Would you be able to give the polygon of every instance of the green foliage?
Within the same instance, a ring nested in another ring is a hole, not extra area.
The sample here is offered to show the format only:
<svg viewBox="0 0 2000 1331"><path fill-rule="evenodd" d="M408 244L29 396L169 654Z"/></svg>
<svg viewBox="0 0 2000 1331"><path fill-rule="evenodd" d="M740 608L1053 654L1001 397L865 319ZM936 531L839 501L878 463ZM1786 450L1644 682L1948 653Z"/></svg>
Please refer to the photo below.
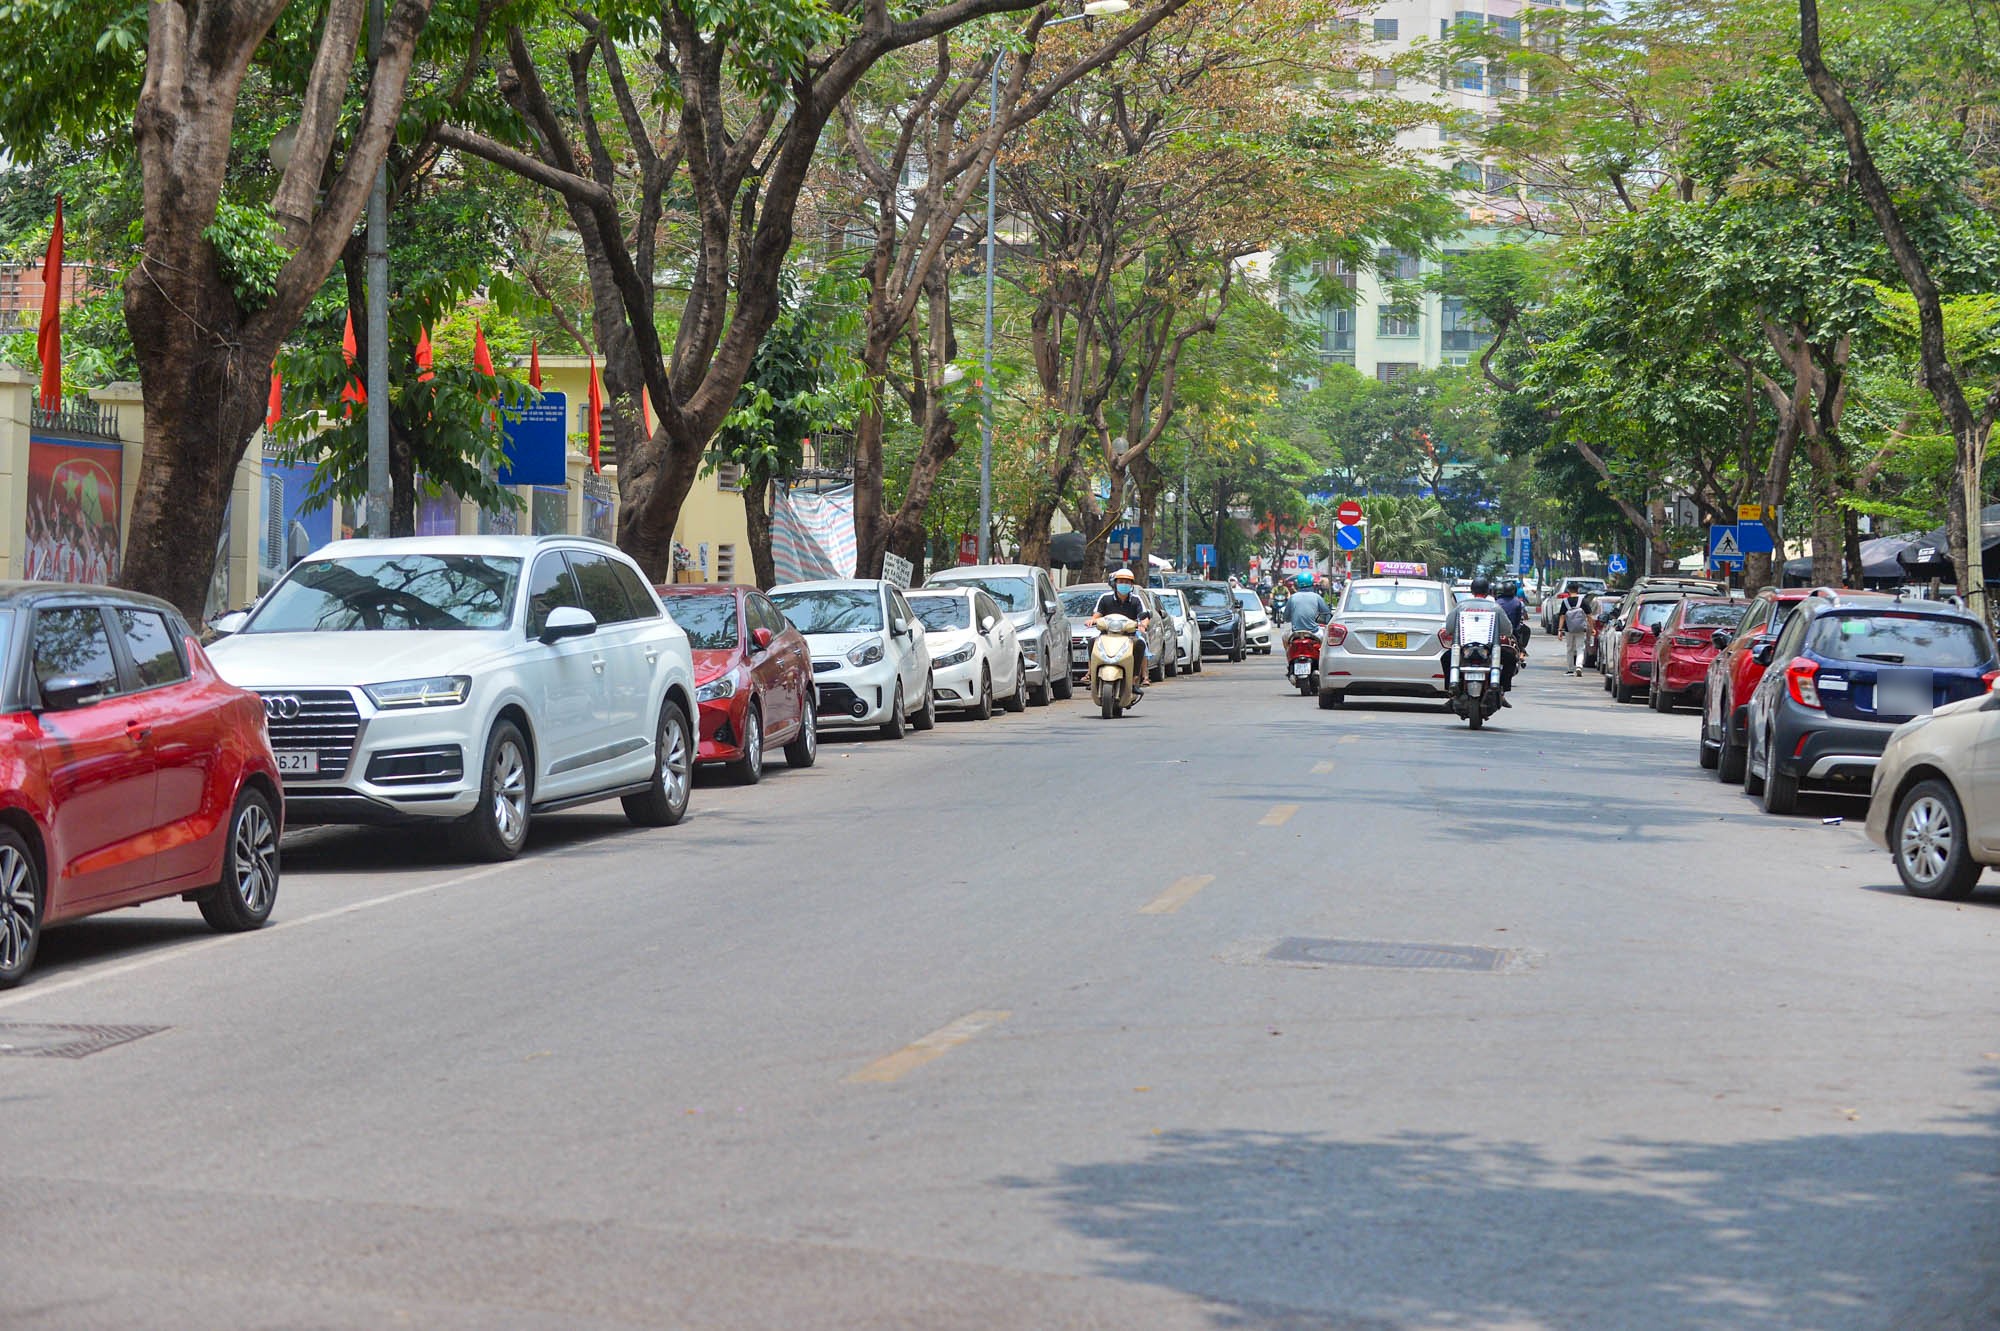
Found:
<svg viewBox="0 0 2000 1331"><path fill-rule="evenodd" d="M814 433L847 426L866 401L869 389L853 351L866 296L865 283L844 268L819 269L808 286L796 271L783 275L784 307L758 347L751 371L710 447L706 460L710 468L730 462L742 468L746 484L761 485L788 475L801 466L804 441Z"/></svg>
<svg viewBox="0 0 2000 1331"><path fill-rule="evenodd" d="M248 314L262 308L276 292L278 276L289 256L278 241L278 226L267 209L240 205L224 200L219 204L216 219L202 234L217 251L218 267L241 308Z"/></svg>

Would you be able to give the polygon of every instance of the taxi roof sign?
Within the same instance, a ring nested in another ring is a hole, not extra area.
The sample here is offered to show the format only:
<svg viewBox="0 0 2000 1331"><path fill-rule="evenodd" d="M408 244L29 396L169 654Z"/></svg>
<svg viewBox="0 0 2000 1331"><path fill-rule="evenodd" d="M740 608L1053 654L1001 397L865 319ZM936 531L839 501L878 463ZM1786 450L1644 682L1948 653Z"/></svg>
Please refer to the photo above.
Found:
<svg viewBox="0 0 2000 1331"><path fill-rule="evenodd" d="M1376 561L1373 566L1374 575L1379 577L1386 576L1403 576L1428 577L1428 567L1426 563L1420 562L1386 561Z"/></svg>

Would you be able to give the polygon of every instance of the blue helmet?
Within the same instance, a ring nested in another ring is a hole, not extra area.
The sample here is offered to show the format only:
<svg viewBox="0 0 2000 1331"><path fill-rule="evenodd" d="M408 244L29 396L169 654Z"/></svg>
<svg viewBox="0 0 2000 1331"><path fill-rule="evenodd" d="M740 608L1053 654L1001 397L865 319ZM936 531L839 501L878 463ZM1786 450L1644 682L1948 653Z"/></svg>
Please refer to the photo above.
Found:
<svg viewBox="0 0 2000 1331"><path fill-rule="evenodd" d="M1313 585L1313 579L1311 573L1301 572L1296 576L1295 583L1298 588L1303 590L1310 589Z"/></svg>

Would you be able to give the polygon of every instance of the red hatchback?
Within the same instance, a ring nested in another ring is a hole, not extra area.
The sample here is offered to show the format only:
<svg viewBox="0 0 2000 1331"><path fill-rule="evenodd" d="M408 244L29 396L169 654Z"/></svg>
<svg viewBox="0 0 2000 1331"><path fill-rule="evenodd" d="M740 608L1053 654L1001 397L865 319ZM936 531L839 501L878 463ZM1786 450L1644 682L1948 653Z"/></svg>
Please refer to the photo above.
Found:
<svg viewBox="0 0 2000 1331"><path fill-rule="evenodd" d="M698 763L725 764L737 780L752 784L762 779L767 745L783 745L789 767L810 767L817 758L817 727L811 654L805 640L763 592L745 585L663 585L656 589L675 622L687 633L692 650L699 714Z"/></svg>
<svg viewBox="0 0 2000 1331"><path fill-rule="evenodd" d="M1747 609L1748 602L1718 597L1689 596L1680 602L1661 627L1648 701L1655 711L1668 712L1691 695L1697 695L1704 689L1709 665L1723 645L1727 643Z"/></svg>
<svg viewBox="0 0 2000 1331"><path fill-rule="evenodd" d="M1676 590L1657 593L1642 593L1625 608L1626 620L1606 627L1600 635L1600 652L1605 664L1605 686L1619 703L1631 702L1639 693L1649 690L1662 627L1684 594Z"/></svg>
<svg viewBox="0 0 2000 1331"><path fill-rule="evenodd" d="M220 680L175 608L162 601L106 588L38 583L0 583L0 988L17 983L31 967L41 933L61 921L179 894L194 900L211 926L222 931L254 930L268 920L278 887L281 790L262 699Z"/></svg>

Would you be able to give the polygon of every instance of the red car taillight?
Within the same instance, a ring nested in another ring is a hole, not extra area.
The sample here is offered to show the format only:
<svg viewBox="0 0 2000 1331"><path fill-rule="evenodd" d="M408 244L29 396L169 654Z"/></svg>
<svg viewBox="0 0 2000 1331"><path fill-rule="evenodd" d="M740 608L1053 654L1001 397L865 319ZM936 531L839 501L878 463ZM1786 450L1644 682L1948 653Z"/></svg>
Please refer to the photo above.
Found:
<svg viewBox="0 0 2000 1331"><path fill-rule="evenodd" d="M1329 623L1326 628L1326 643L1331 646L1338 646L1344 644L1345 639L1348 635L1348 629L1340 623Z"/></svg>
<svg viewBox="0 0 2000 1331"><path fill-rule="evenodd" d="M1803 658L1792 661L1786 668L1785 673L1788 690L1792 699L1800 705L1814 709L1822 708L1815 681L1819 667L1817 662Z"/></svg>
<svg viewBox="0 0 2000 1331"><path fill-rule="evenodd" d="M1673 640L1675 646L1692 649L1698 649L1711 645L1708 641L1698 638L1676 636Z"/></svg>
<svg viewBox="0 0 2000 1331"><path fill-rule="evenodd" d="M1986 672L1982 677L1983 685L1988 692L1994 691L1996 684L2000 684L2000 670Z"/></svg>

